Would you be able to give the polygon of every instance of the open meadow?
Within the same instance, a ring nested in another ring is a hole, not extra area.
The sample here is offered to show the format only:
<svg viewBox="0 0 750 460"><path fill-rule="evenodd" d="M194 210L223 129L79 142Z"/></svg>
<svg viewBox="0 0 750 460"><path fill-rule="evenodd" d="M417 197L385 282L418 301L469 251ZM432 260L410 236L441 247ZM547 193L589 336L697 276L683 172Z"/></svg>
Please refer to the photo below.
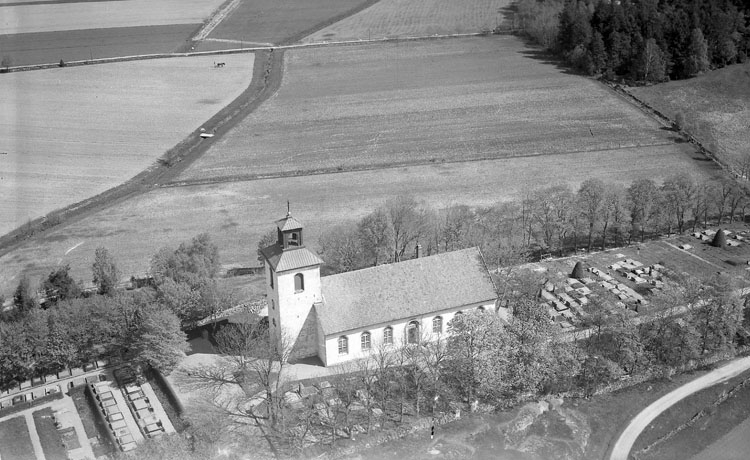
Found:
<svg viewBox="0 0 750 460"><path fill-rule="evenodd" d="M750 152L750 62L719 69L691 79L669 82L646 87L629 88L630 92L672 119L680 112L684 115L686 122L686 129L701 141L721 159L733 165Z"/></svg>
<svg viewBox="0 0 750 460"><path fill-rule="evenodd" d="M544 61L536 50L527 48L515 37L495 36L302 49L285 52L284 80L278 92L224 136L182 174L180 181L236 179L311 171L331 171L401 165L610 150L613 158L623 149L659 146L658 153L681 152L671 132L661 129L659 124L594 80L566 73L563 69ZM559 171L561 181L572 171Z"/></svg>
<svg viewBox="0 0 750 460"><path fill-rule="evenodd" d="M380 0L375 4L360 12L322 29L306 37L302 41L308 43L312 42L420 36L439 34L474 33L493 30L502 24L509 13L510 0Z"/></svg>
<svg viewBox="0 0 750 460"><path fill-rule="evenodd" d="M238 4L210 33L206 39L197 45L197 50L208 50L246 47L255 44L279 43L292 41L317 27L331 23L354 9L360 8L374 0L288 0L283 2L276 0L237 0Z"/></svg>
<svg viewBox="0 0 750 460"><path fill-rule="evenodd" d="M214 67L215 56L134 61L83 67L60 68L0 75L0 178L0 234L5 233L33 218L41 216L55 209L83 200L119 184L139 173L243 92L252 80L254 55L250 54L221 56L226 66L218 69Z"/></svg>
<svg viewBox="0 0 750 460"><path fill-rule="evenodd" d="M133 198L51 231L0 257L0 293L9 293L18 282L18 275L25 271L35 282L60 264L69 263L76 279L90 280L94 251L99 246L109 247L125 275L146 272L151 256L162 246L175 246L201 232L208 232L219 247L222 264L257 265L257 242L286 211L286 200L290 200L293 215L305 225L306 239L312 248L316 248L319 234L339 223L359 219L392 197L409 194L436 208L455 204L484 205L515 198L525 191L544 185L567 181L573 188L589 177L598 177L607 183L628 184L631 180L646 177L658 180L677 171L692 171L704 179L719 174L718 168L707 162L691 159L689 145L683 144L675 150L659 147L565 154L547 156L428 165L194 186L161 188Z"/></svg>

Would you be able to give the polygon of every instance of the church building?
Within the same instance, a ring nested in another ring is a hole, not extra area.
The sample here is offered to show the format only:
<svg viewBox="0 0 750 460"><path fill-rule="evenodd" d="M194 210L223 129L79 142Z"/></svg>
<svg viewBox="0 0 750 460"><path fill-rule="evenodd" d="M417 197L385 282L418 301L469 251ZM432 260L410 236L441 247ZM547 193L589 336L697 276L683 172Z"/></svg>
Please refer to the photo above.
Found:
<svg viewBox="0 0 750 460"><path fill-rule="evenodd" d="M493 311L507 318L506 308L498 307L495 286L477 247L368 268L350 272L320 277L320 267L325 262L304 245L302 224L288 213L286 217L277 221L278 235L276 243L261 250L265 260L269 330L271 341L281 347L289 347L289 361L293 362L310 357L318 357L326 367L365 356L378 346L418 343L447 333L447 324L455 315L474 309Z"/></svg>

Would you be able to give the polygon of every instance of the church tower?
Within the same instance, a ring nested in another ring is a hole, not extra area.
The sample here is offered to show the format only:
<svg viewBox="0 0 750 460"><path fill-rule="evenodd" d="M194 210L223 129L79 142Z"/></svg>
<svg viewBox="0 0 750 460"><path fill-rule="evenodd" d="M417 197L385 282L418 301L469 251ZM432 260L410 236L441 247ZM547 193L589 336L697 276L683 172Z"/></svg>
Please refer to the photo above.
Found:
<svg viewBox="0 0 750 460"><path fill-rule="evenodd" d="M317 255L304 246L303 227L288 211L286 217L275 222L278 230L276 243L263 249L262 254L265 260L265 276L268 306L269 334L271 343L278 347L287 349L290 361L318 354L317 325L313 305L322 301L320 274L320 267L323 262Z"/></svg>

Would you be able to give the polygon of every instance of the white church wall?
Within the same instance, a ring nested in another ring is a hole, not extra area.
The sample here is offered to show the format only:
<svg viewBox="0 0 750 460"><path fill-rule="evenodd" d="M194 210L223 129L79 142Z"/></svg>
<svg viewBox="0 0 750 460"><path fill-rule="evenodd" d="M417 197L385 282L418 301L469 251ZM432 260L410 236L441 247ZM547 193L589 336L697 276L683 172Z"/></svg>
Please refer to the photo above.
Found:
<svg viewBox="0 0 750 460"><path fill-rule="evenodd" d="M475 304L454 309L437 312L423 316L403 319L393 323L384 323L365 328L361 328L336 335L326 336L325 341L325 354L319 356L326 366L330 366L352 360L364 358L384 344L384 330L390 326L393 332L393 344L394 348L407 343L407 327L413 320L420 323L420 336L422 340L431 340L436 338L438 334L433 333L433 319L439 315L442 319L442 329L441 336L448 337L448 324L458 311L465 312L481 307L490 313L496 310L493 302ZM344 354L338 354L338 341L340 337L346 337L348 344L348 352ZM363 332L370 332L370 350L362 350L361 341Z"/></svg>
<svg viewBox="0 0 750 460"><path fill-rule="evenodd" d="M285 336L296 342L312 308L313 304L321 300L320 294L321 290L319 271L318 267L310 267L302 269L275 274L274 289L274 294L277 300L278 323ZM294 276L302 273L304 282L304 289L300 292L295 291ZM310 354L315 354L314 347ZM279 305L283 306L280 310Z"/></svg>

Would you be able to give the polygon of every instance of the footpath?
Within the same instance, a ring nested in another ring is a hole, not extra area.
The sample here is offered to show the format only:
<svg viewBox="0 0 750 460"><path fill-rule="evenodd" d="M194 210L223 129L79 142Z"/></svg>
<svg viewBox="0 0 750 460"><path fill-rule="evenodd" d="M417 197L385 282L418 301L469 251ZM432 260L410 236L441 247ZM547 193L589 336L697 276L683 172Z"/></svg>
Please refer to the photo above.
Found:
<svg viewBox="0 0 750 460"><path fill-rule="evenodd" d="M663 412L683 399L701 390L733 378L750 368L750 356L734 360L722 367L692 381L667 394L647 407L632 420L622 433L612 449L609 460L628 460L630 452L636 440L644 429Z"/></svg>

